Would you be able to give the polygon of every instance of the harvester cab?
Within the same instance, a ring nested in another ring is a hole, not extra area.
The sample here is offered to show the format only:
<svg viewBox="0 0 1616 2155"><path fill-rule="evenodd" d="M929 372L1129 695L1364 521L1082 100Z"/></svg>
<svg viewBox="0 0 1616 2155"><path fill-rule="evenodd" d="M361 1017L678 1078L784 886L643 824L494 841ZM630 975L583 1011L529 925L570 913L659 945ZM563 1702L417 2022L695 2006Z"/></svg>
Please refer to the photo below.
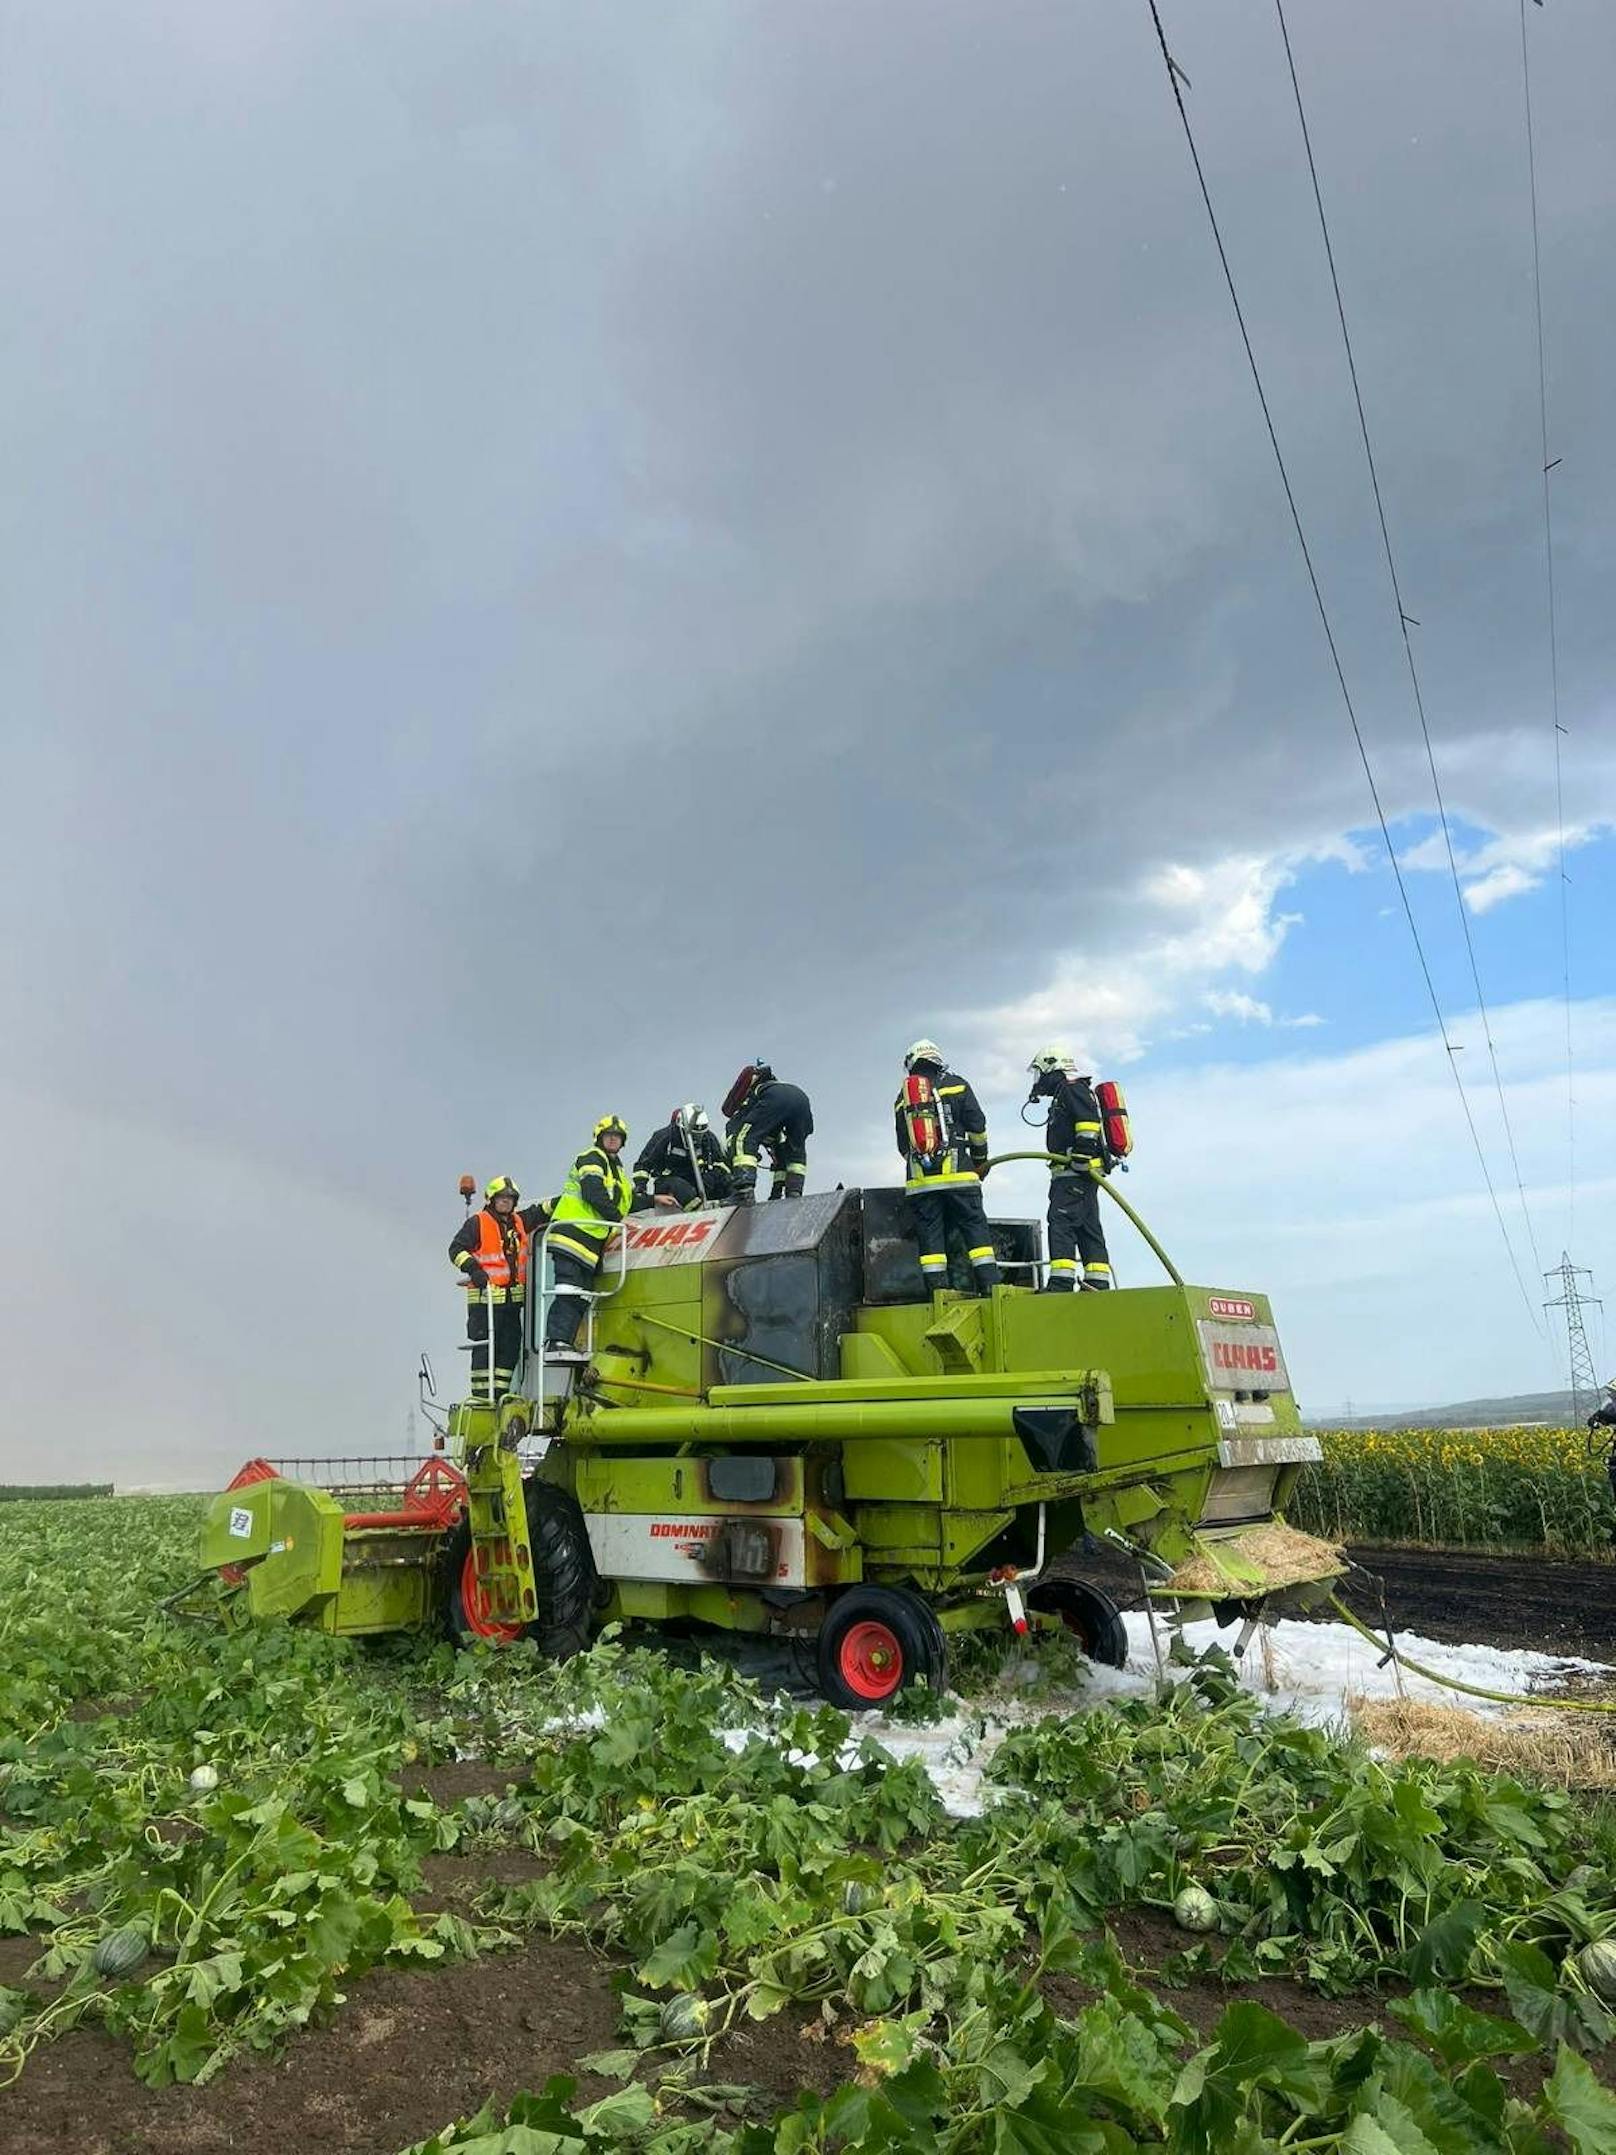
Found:
<svg viewBox="0 0 1616 2155"><path fill-rule="evenodd" d="M255 1462L210 1508L203 1551L240 1615L295 1617L346 1634L446 1623L463 1639L532 1639L553 1655L578 1650L602 1622L695 1623L792 1642L813 1659L820 1690L842 1705L878 1705L915 1678L943 1682L948 1638L985 1625L1064 1624L1094 1658L1121 1664L1127 1641L1115 1604L1083 1573L1082 1552L1098 1543L1129 1559L1166 1615L1252 1613L1273 1596L1323 1594L1343 1568L1338 1552L1283 1525L1283 1500L1317 1445L1303 1432L1267 1299L1170 1281L1102 1294L1037 1295L1042 1236L1035 1222L993 1223L1005 1284L981 1299L924 1283L900 1190L848 1189L774 1205L635 1214L616 1233L575 1366L544 1360L545 1266L533 1265L517 1389L500 1404L464 1401L447 1412L447 1458L431 1458L382 1504L372 1488L313 1487L290 1463Z"/></svg>

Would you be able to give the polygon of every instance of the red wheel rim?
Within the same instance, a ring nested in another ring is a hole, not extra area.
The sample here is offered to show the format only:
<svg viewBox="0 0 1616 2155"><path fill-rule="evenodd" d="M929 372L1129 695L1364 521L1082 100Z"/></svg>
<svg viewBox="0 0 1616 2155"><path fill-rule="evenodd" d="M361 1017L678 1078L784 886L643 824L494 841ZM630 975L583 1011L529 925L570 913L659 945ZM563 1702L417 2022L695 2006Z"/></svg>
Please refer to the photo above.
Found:
<svg viewBox="0 0 1616 2155"><path fill-rule="evenodd" d="M461 1581L461 1605L466 1629L478 1638L505 1643L512 1642L522 1635L522 1625L508 1623L493 1617L488 1613L487 1597L475 1567L475 1550L468 1547L463 1566Z"/></svg>
<svg viewBox="0 0 1616 2155"><path fill-rule="evenodd" d="M903 1651L899 1640L889 1625L872 1619L852 1623L840 1642L838 1653L839 1674L846 1686L860 1698L871 1701L885 1701L901 1687L904 1671Z"/></svg>

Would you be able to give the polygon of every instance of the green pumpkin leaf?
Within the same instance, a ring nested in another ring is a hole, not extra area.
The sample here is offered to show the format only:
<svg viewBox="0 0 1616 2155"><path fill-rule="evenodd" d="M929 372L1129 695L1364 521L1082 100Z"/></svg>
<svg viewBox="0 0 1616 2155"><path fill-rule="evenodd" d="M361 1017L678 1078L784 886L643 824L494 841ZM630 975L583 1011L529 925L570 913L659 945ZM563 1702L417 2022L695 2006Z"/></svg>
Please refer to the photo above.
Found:
<svg viewBox="0 0 1616 2155"><path fill-rule="evenodd" d="M1449 1992L1423 1988L1389 2006L1388 2011L1427 2039L1445 2064L1458 2068L1478 2059L1525 2054L1533 2048L1533 2036L1517 2022L1477 2011Z"/></svg>
<svg viewBox="0 0 1616 2155"><path fill-rule="evenodd" d="M1562 2042L1554 2069L1543 2089L1543 2107L1565 2133L1577 2155L1616 2155L1616 2097L1596 2079L1587 2063Z"/></svg>
<svg viewBox="0 0 1616 2155"><path fill-rule="evenodd" d="M619 2141L642 2131L654 2121L658 2114L655 2099L648 2089L637 2084L622 2089L590 2106L578 2114L578 2123L589 2133Z"/></svg>

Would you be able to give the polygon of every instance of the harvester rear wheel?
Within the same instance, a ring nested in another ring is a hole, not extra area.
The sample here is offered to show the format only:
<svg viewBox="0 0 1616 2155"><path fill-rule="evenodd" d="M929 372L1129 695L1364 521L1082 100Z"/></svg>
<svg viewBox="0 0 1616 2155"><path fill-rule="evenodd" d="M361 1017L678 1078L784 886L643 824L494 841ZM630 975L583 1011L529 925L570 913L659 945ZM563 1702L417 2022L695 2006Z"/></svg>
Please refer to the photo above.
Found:
<svg viewBox="0 0 1616 2155"><path fill-rule="evenodd" d="M591 1635L598 1581L583 1515L571 1493L534 1478L526 1483L526 1513L540 1615L527 1626L507 1624L489 1615L475 1571L469 1523L463 1518L447 1542L444 1559L445 1603L450 1633L464 1644L480 1639L502 1644L530 1637L547 1657L562 1661L586 1649Z"/></svg>
<svg viewBox="0 0 1616 2155"><path fill-rule="evenodd" d="M933 1611L919 1596L901 1589L852 1588L832 1602L817 1636L817 1667L819 1690L833 1704L858 1711L888 1705L901 1689L923 1677L935 1689L942 1688L947 1670L944 1635Z"/></svg>
<svg viewBox="0 0 1616 2155"><path fill-rule="evenodd" d="M1081 1579L1053 1578L1032 1586L1027 1593L1028 1607L1036 1613L1057 1615L1090 1660L1120 1669L1127 1663L1128 1645L1123 1617L1114 1602L1099 1588Z"/></svg>

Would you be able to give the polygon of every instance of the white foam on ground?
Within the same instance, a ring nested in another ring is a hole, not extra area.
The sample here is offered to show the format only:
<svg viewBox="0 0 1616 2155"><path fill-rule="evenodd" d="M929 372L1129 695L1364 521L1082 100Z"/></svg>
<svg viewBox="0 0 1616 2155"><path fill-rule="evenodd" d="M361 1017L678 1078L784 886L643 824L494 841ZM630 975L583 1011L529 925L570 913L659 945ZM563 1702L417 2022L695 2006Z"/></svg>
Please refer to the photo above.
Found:
<svg viewBox="0 0 1616 2155"><path fill-rule="evenodd" d="M851 1765L864 1738L873 1738L899 1762L921 1759L949 1817L977 1817L995 1793L985 1777L994 1754L1012 1730L1051 1716L1065 1716L1102 1706L1107 1699L1149 1695L1159 1678L1148 1618L1141 1612L1125 1615L1129 1655L1123 1670L1089 1664L1077 1685L1020 1700L1014 1695L1018 1666L1012 1661L999 1694L928 1724L909 1724L877 1711L851 1714L852 1736L842 1760ZM1282 1620L1256 1631L1237 1665L1239 1682L1267 1709L1316 1725L1347 1726L1347 1697L1389 1698L1399 1695L1399 1674L1363 1636L1344 1623ZM1521 1700L1550 1695L1570 1677L1592 1675L1616 1682L1616 1666L1572 1657L1432 1641L1411 1633L1396 1633L1398 1647L1442 1676ZM1411 1699L1460 1705L1486 1716L1508 1712L1508 1705L1467 1697L1404 1669L1400 1687ZM1181 1636L1194 1655L1215 1644L1231 1652L1239 1632L1208 1621L1186 1625ZM543 1730L586 1733L604 1726L606 1713L596 1706L546 1721ZM774 1734L771 1725L724 1728L721 1739L734 1752ZM1182 1682L1191 1671L1164 1658L1163 1674L1170 1683ZM1030 1686L1037 1666L1029 1655L1018 1671ZM1164 1657L1171 1635L1158 1619Z"/></svg>
<svg viewBox="0 0 1616 2155"><path fill-rule="evenodd" d="M928 1726L912 1728L878 1713L853 1715L855 1736L873 1736L899 1760L921 1757L949 1816L978 1816L992 1793L983 1789L986 1770L998 1746L1014 1728L1044 1717L1084 1711L1110 1698L1148 1695L1158 1678L1147 1617L1138 1613L1126 1615L1129 1658L1123 1670L1091 1666L1081 1687L1020 1704L1011 1699ZM1348 1696L1393 1697L1399 1693L1398 1672L1348 1624L1282 1620L1255 1633L1237 1667L1240 1683L1266 1707L1316 1725L1346 1726ZM1397 1646L1442 1676L1516 1697L1548 1694L1572 1675L1593 1674L1616 1679L1616 1669L1598 1662L1476 1645L1451 1645L1399 1632ZM1508 1711L1504 1705L1466 1697L1404 1670L1401 1685L1411 1699L1459 1704L1486 1716ZM1231 1650L1238 1630L1223 1630L1209 1620L1184 1626L1183 1638L1193 1654L1215 1644ZM1166 1661L1167 1680L1181 1682L1190 1672ZM1163 1654L1169 1640L1162 1626Z"/></svg>

